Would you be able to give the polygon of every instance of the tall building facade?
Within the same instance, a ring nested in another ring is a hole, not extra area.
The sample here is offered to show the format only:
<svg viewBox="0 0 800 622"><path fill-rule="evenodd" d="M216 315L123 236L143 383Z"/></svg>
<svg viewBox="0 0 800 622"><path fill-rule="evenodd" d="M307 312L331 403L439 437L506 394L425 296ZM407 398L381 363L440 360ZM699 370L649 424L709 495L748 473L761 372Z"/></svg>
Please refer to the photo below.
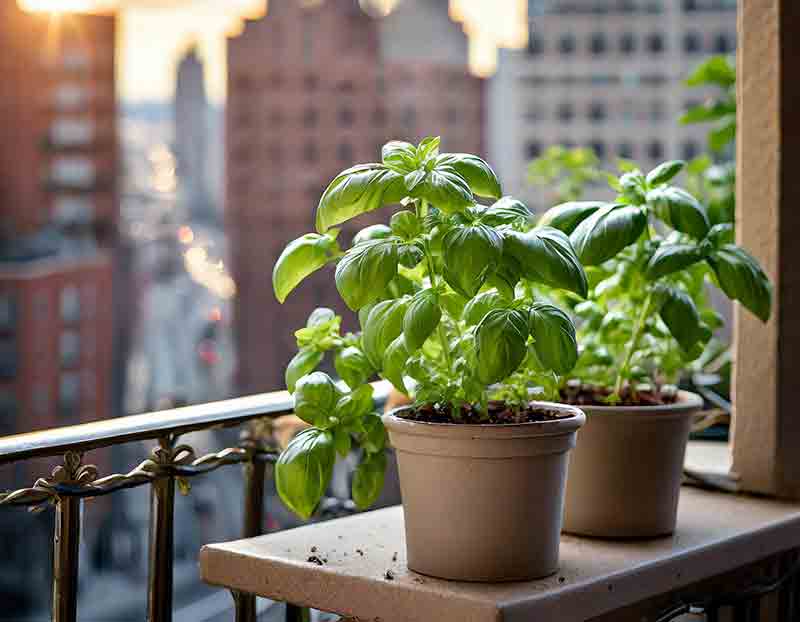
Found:
<svg viewBox="0 0 800 622"><path fill-rule="evenodd" d="M115 28L113 16L26 13L14 1L0 3L0 70L11 87L0 92L0 425L4 434L107 418L110 414L113 334L112 286L114 265L112 251L115 242L118 213L114 50Z"/></svg>
<svg viewBox="0 0 800 622"><path fill-rule="evenodd" d="M702 91L688 90L682 82L698 63L711 54L733 54L736 43L736 1L732 0L541 0L531 2L529 47L522 51L502 51L497 75L491 80L487 94L489 153L508 190L524 198L537 208L545 207L541 191L526 184L528 163L552 145L592 147L609 169L617 157L630 158L648 167L668 158L692 159L705 150L706 127L678 125L678 119L688 106L696 105L703 96Z"/></svg>
<svg viewBox="0 0 800 622"><path fill-rule="evenodd" d="M272 267L287 241L314 229L315 209L323 189L338 172L356 163L376 161L382 144L393 137L413 141L430 134L441 134L445 151L483 152L483 84L467 73L467 42L459 27L448 20L446 0L403 0L393 14L379 21L364 14L355 0L339 0L326 3L270 2L267 16L247 23L242 34L228 42L229 73L226 118L226 192L225 217L236 289L235 326L239 362L238 385L245 393L283 387L283 369L295 350L293 330L300 327L314 306L327 305L344 312L329 274L315 275L294 292L282 306L276 302L270 285ZM367 217L347 226L343 237L374 220Z"/></svg>

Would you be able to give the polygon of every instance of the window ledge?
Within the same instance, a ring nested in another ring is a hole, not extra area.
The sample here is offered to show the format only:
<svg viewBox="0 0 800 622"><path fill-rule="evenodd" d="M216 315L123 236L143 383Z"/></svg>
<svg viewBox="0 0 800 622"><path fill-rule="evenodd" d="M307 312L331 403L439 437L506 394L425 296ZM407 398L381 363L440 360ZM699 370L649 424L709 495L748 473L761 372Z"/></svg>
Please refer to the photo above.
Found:
<svg viewBox="0 0 800 622"><path fill-rule="evenodd" d="M562 536L560 572L548 578L531 582L492 584L448 582L416 574L406 568L402 508L394 507L259 537L203 547L200 560L203 579L212 584L361 619L401 622L420 620L479 622L546 620L579 620L591 618L738 568L800 545L800 505L684 487L681 492L678 527L674 536L650 540L613 541ZM307 561L312 554L325 561L322 566Z"/></svg>

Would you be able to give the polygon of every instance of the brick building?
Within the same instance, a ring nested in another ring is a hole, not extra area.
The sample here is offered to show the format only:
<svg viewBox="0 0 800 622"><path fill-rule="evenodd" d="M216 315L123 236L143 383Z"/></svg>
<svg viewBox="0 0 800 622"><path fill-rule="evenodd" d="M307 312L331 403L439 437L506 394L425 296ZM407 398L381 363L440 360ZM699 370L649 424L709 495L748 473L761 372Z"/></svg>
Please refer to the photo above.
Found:
<svg viewBox="0 0 800 622"><path fill-rule="evenodd" d="M241 35L228 41L228 96L226 116L226 225L238 294L235 305L235 325L239 360L238 387L247 393L283 387L283 368L295 350L293 334L316 305L327 305L344 312L330 274L317 275L297 289L282 306L277 303L271 289L271 270L286 242L313 229L316 204L326 185L339 171L353 164L378 160L381 145L393 137L414 141L429 134L441 134L445 151L483 152L483 84L467 72L467 42L459 27L448 19L446 0L404 0L389 17L376 21L362 12L354 0L338 0L304 8L297 2L270 2L267 16L247 23ZM376 219L374 214L348 226L344 236Z"/></svg>
<svg viewBox="0 0 800 622"><path fill-rule="evenodd" d="M0 93L0 424L3 435L109 417L112 366L113 314L111 295L114 265L112 251L118 217L116 184L117 152L114 61L115 24L112 16L30 13L20 10L16 2L0 2L0 71L9 86Z"/></svg>

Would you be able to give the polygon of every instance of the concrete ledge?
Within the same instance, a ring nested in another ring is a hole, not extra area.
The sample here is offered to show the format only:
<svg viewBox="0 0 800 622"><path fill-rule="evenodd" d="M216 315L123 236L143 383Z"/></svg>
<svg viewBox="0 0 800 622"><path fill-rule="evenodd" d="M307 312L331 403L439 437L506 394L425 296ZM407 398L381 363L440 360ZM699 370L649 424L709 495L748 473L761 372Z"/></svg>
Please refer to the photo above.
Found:
<svg viewBox="0 0 800 622"><path fill-rule="evenodd" d="M442 581L414 573L406 568L402 508L394 507L251 539L205 546L200 554L201 575L209 583L360 619L384 622L521 622L586 620L703 580L800 546L800 505L694 489L682 489L677 532L673 536L651 540L613 541L562 536L560 571L551 577L531 582L500 584L477 584ZM308 561L314 555L322 564Z"/></svg>

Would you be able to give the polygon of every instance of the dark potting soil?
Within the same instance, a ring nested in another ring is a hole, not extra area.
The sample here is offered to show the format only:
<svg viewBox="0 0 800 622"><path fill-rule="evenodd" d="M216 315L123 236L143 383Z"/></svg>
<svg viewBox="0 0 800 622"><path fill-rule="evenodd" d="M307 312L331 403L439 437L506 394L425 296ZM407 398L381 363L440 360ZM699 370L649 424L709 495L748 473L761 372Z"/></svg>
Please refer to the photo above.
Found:
<svg viewBox="0 0 800 622"><path fill-rule="evenodd" d="M425 404L415 409L402 412L398 415L407 420L429 423L466 424L501 424L539 422L550 421L567 418L571 416L555 409L532 406L517 410L508 407L504 401L490 401L488 405L488 414L483 412L471 405L462 405L458 411L459 416L453 416L450 406L443 407L437 404Z"/></svg>
<svg viewBox="0 0 800 622"><path fill-rule="evenodd" d="M626 387L622 390L619 401L613 405L620 406L660 406L672 404L677 401L677 391L663 391L658 387L652 389L633 391ZM583 385L578 388L569 386L561 391L561 402L576 406L610 406L608 399L612 392L609 388L588 385Z"/></svg>

